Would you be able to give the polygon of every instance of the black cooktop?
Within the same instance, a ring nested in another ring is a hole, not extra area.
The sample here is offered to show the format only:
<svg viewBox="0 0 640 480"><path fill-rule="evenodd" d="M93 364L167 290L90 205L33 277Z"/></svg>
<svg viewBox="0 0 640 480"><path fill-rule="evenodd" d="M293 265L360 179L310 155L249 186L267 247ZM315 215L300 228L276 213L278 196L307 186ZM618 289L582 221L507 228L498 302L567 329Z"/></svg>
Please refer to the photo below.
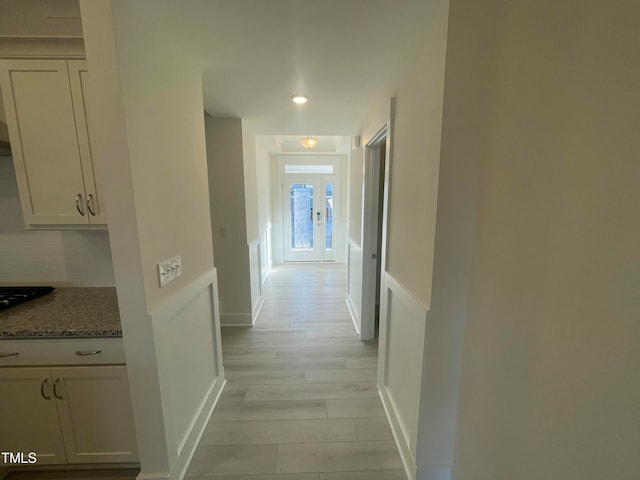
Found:
<svg viewBox="0 0 640 480"><path fill-rule="evenodd" d="M14 306L53 292L55 287L47 286L36 286L34 287L0 287L0 311L5 310Z"/></svg>

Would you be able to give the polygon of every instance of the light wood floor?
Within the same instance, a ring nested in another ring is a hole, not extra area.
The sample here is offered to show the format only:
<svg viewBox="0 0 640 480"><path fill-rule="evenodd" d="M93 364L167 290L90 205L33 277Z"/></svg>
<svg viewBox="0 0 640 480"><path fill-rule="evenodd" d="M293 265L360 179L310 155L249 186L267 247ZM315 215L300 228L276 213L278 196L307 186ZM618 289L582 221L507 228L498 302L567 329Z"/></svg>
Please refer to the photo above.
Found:
<svg viewBox="0 0 640 480"><path fill-rule="evenodd" d="M268 278L263 291L265 302L254 328L223 327L223 354L227 385L207 427L186 477L192 480L400 480L406 479L376 388L377 343L361 342L357 337L344 300L346 276L345 266L333 264L277 266Z"/></svg>

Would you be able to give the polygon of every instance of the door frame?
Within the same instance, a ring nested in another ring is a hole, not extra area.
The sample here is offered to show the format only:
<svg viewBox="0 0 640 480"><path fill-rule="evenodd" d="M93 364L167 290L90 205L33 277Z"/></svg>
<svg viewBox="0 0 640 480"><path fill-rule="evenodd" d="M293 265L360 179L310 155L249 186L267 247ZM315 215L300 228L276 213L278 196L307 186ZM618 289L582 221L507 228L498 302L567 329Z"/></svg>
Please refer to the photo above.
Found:
<svg viewBox="0 0 640 480"><path fill-rule="evenodd" d="M392 156L392 141L393 119L395 103L392 98L390 120L376 132L365 146L365 160L363 194L362 237L362 256L363 254L360 340L370 340L376 337L375 321L376 317L376 298L378 294L378 289L376 284L377 268L377 259L374 255L380 252L380 283L379 288L383 290L384 280L384 275L387 269L387 241L390 176ZM384 154L385 158L383 187L382 198L380 198L379 181L381 154L383 145L385 145ZM378 205L382 200L382 235L380 245L378 245L378 228L379 212ZM381 322L383 316L379 311ZM382 304L382 294L379 300Z"/></svg>
<svg viewBox="0 0 640 480"><path fill-rule="evenodd" d="M316 178L322 182L322 188L327 183L333 183L333 196L334 200L333 217L333 254L332 259L325 259L325 252L323 247L322 261L313 263L331 262L335 261L337 241L336 243L337 228L342 220L340 209L343 199L341 194L342 170L342 157L337 154L278 154L276 164L277 192L278 198L273 199L280 210L279 215L273 215L282 219L282 226L278 230L278 235L282 235L282 240L277 240L278 246L274 245L281 253L283 263L293 263L297 261L285 261L286 240L284 220L284 211L285 185L287 177L301 177ZM333 165L333 174L319 173L297 173L285 174L285 165Z"/></svg>

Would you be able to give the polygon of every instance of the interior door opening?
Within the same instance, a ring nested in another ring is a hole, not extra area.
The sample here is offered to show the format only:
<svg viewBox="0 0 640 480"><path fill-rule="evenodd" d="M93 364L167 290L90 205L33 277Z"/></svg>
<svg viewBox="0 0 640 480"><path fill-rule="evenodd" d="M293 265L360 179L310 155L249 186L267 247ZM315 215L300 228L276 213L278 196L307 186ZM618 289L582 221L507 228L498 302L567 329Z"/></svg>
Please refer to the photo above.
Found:
<svg viewBox="0 0 640 480"><path fill-rule="evenodd" d="M362 293L360 335L361 340L368 340L378 337L380 322L381 289L384 282L383 275L386 268L385 252L386 237L385 233L386 223L386 204L388 196L389 154L389 128L388 124L380 130L366 145L363 201L363 238L362 247L363 255L362 278Z"/></svg>

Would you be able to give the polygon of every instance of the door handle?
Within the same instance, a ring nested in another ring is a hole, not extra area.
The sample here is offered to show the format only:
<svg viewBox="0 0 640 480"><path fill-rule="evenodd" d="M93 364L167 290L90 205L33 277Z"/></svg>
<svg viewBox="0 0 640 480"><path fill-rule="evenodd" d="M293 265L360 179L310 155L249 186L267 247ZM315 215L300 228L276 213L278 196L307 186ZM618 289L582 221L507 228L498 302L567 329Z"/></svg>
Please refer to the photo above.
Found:
<svg viewBox="0 0 640 480"><path fill-rule="evenodd" d="M321 223L321 212L319 211L315 212L317 213L317 224L320 225Z"/></svg>
<svg viewBox="0 0 640 480"><path fill-rule="evenodd" d="M101 351L103 350L91 350L83 351L80 350L75 352L75 354L79 356L90 356L97 355L103 352Z"/></svg>
<svg viewBox="0 0 640 480"><path fill-rule="evenodd" d="M77 195L75 201L76 208L78 212L81 216L85 216L85 212L82 210L81 206L82 194L80 193L78 194Z"/></svg>
<svg viewBox="0 0 640 480"><path fill-rule="evenodd" d="M56 378L56 379L53 385L53 393L55 398L60 400L64 400L62 396L58 394L57 388L60 381L60 378Z"/></svg>
<svg viewBox="0 0 640 480"><path fill-rule="evenodd" d="M92 215L90 216L94 216L96 215L94 210L93 207L93 194L89 194L87 197L87 201L86 203L88 212Z"/></svg>
<svg viewBox="0 0 640 480"><path fill-rule="evenodd" d="M40 392L42 397L47 400L51 400L51 396L46 395L45 390L45 385L47 384L48 380L45 376L44 378L43 376L40 388Z"/></svg>

